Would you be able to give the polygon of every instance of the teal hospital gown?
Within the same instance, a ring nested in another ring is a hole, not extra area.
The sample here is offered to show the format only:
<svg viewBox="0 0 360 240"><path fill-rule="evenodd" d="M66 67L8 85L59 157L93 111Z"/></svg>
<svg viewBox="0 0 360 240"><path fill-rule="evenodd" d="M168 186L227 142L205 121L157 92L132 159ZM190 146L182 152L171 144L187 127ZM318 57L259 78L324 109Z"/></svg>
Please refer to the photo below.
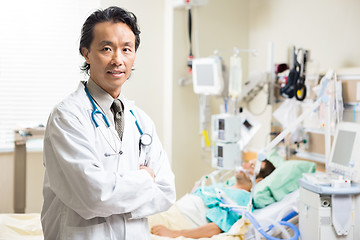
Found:
<svg viewBox="0 0 360 240"><path fill-rule="evenodd" d="M219 207L221 202L217 197L213 196L216 192L215 191L215 187L220 189L230 198L234 201L240 206L247 206L250 199L250 192L240 189L226 187L222 184L219 184L215 186L208 186L204 187L205 195L201 188L197 189L193 194L198 196L202 199L204 203L209 209L206 215L208 220L215 223L221 230L225 232L229 231L231 227L241 216L240 214L228 208ZM210 193L210 196L205 193Z"/></svg>

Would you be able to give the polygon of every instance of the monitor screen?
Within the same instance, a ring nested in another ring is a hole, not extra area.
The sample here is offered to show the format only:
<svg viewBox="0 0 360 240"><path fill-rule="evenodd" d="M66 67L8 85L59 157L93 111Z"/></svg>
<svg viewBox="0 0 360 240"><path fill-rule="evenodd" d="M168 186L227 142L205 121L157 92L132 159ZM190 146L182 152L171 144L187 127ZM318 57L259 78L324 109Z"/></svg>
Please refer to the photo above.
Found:
<svg viewBox="0 0 360 240"><path fill-rule="evenodd" d="M221 58L217 57L209 57L207 58L194 58L192 62L192 72L193 84L194 92L198 94L211 95L221 95L224 88L224 83L222 67L222 62Z"/></svg>
<svg viewBox="0 0 360 240"><path fill-rule="evenodd" d="M219 119L219 127L218 125L219 129L220 130L225 130L225 119Z"/></svg>
<svg viewBox="0 0 360 240"><path fill-rule="evenodd" d="M334 137L334 141L332 145L330 157L326 167L328 171L337 175L341 175L351 180L360 183L360 157L359 159L360 151L360 124L352 122L340 122L337 126Z"/></svg>
<svg viewBox="0 0 360 240"><path fill-rule="evenodd" d="M223 147L222 146L218 146L218 157L223 157Z"/></svg>
<svg viewBox="0 0 360 240"><path fill-rule="evenodd" d="M204 65L199 65L197 68L197 76L198 82L196 83L200 86L212 86L214 85L213 66L212 64L202 64Z"/></svg>
<svg viewBox="0 0 360 240"><path fill-rule="evenodd" d="M353 149L356 135L356 132L352 131L343 130L339 129L337 137L336 142L334 145L332 162L336 163L343 166L349 166L351 159Z"/></svg>

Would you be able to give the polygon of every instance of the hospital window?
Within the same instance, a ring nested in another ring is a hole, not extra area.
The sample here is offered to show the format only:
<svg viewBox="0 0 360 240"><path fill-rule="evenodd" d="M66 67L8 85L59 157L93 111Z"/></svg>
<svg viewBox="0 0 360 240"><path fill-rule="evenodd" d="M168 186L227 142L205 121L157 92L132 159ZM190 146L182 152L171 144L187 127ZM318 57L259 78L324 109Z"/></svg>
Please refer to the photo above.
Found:
<svg viewBox="0 0 360 240"><path fill-rule="evenodd" d="M15 128L34 127L41 124L45 125L50 112L57 103L71 92L75 90L79 82L87 78L81 71L79 67L83 61L78 52L78 44L80 36L81 25L86 17L93 9L98 8L98 0L40 0L30 1L26 0L14 1L0 1L0 7L3 11L0 15L0 110L1 114L0 121L0 151L13 151L13 133ZM41 147L41 142L37 147Z"/></svg>

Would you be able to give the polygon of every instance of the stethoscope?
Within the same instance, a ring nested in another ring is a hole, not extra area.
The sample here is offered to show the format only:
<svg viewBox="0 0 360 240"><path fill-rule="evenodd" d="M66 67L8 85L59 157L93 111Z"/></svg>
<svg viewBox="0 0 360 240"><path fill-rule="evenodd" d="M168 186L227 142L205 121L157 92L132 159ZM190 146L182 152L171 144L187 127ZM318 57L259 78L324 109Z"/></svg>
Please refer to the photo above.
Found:
<svg viewBox="0 0 360 240"><path fill-rule="evenodd" d="M85 81L84 86L84 88L88 98L92 105L93 109L92 113L91 114L91 118L94 123L96 128L100 125L96 122L95 116L96 114L100 114L102 117L105 123L108 128L110 127L110 124L107 117L106 116L103 112L99 110L89 92ZM152 137L150 134L146 133L143 132L139 124L135 115L131 109L130 111L132 115L133 115L135 119L135 123L137 127L140 134L139 143L139 149L141 155L141 146L150 146L152 142ZM112 154L105 154L105 156L109 156ZM121 155L122 154L122 150L118 153Z"/></svg>

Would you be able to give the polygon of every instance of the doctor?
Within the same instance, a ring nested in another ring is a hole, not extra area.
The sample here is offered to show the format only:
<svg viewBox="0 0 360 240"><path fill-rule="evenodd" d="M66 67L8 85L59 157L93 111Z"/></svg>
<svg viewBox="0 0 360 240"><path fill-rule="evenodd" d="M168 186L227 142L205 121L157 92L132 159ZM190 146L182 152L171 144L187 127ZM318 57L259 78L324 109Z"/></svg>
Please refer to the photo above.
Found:
<svg viewBox="0 0 360 240"><path fill-rule="evenodd" d="M98 10L89 16L83 26L79 50L86 61L83 68L90 76L89 81L80 83L77 90L57 105L50 115L46 129L44 143L44 154L45 176L43 189L44 199L41 218L45 240L68 239L80 240L119 239L150 239L147 216L166 210L175 202L174 176L151 119L141 110L123 96L122 86L130 76L140 40L136 17L131 13L117 7L111 7L104 10ZM120 101L120 111L112 109L113 101ZM114 120L114 116L123 116L123 121ZM143 136L148 137L144 141Z"/></svg>

